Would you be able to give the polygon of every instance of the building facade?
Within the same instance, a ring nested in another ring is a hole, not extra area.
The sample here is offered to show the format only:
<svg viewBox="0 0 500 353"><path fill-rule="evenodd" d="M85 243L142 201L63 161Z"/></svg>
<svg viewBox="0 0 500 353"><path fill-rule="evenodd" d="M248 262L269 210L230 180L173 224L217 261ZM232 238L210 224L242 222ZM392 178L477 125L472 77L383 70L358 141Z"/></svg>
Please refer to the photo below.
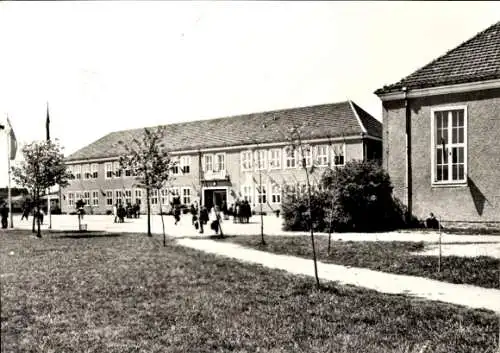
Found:
<svg viewBox="0 0 500 353"><path fill-rule="evenodd" d="M305 146L306 165L310 167L314 164L316 170L312 175L312 183L317 185L325 168L344 165L347 160L381 159L382 146L381 137L382 128L380 123L354 103L350 101L338 103L244 115L233 117L167 125L165 143L172 156L178 163L172 172L171 179L164 189L151 192L152 213L168 212L174 195L179 195L182 204L187 206L196 201L209 207L224 202L229 206L237 200L247 199L255 211L273 212L280 209L285 188L298 190L305 187L306 180L299 156L300 151L290 149L286 138L289 127L301 125L299 130ZM140 137L143 130L139 129L112 133L76 152L66 159L73 177L69 186L63 190L62 211L66 213L74 212L77 199L82 199L86 204L87 212L93 214L108 214L117 202L134 204L139 202L144 213L146 199L145 190L138 187L135 178L129 171L120 169L118 158L123 152L120 142Z"/></svg>
<svg viewBox="0 0 500 353"><path fill-rule="evenodd" d="M395 188L394 192L411 210L416 217L425 218L431 212L450 225L481 223L498 226L500 221L500 113L500 23L497 23L399 82L376 91L383 103L383 165L389 173Z"/></svg>

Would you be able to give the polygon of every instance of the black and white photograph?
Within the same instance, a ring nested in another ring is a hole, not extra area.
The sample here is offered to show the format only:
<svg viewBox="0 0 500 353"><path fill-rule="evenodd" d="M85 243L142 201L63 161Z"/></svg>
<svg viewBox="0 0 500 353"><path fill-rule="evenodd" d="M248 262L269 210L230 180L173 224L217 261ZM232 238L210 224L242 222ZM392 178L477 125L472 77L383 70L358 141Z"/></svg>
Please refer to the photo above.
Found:
<svg viewBox="0 0 500 353"><path fill-rule="evenodd" d="M0 289L1 353L53 353L76 352L99 353L229 353L500 353L500 1L130 1L0 1Z"/></svg>

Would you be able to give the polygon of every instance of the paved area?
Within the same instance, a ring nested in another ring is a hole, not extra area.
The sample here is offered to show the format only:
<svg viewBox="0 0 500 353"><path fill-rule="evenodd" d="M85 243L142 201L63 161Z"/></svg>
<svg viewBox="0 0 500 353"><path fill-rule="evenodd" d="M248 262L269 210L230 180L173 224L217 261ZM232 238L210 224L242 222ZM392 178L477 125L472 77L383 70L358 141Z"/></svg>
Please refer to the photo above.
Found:
<svg viewBox="0 0 500 353"><path fill-rule="evenodd" d="M401 294L466 306L473 308L490 310L500 313L500 290L482 288L473 286L452 284L419 277L390 274L361 268L351 268L343 266L318 262L318 272L321 280L334 281L371 289L384 293ZM210 253L228 257L251 263L260 264L270 268L283 270L298 275L314 276L314 269L312 260L303 259L291 256L273 254L266 252L245 248L233 243L223 243L205 239L178 239L177 242L181 245Z"/></svg>

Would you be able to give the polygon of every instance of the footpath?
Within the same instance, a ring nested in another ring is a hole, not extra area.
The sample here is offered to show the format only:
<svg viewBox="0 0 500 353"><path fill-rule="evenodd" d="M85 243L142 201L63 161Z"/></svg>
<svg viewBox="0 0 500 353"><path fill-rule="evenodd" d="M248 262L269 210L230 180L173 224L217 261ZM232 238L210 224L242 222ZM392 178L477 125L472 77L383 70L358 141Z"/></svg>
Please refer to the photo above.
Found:
<svg viewBox="0 0 500 353"><path fill-rule="evenodd" d="M500 290L473 286L448 283L420 277L393 274L365 269L318 262L318 273L321 280L326 281L336 281L343 284L348 284L375 290L379 292L394 294L400 294L465 306L472 308L492 310L500 314ZM314 276L314 268L312 260L285 255L280 255L242 247L237 244L204 239L180 238L175 241L180 245L209 253L227 257L250 263L259 264L269 268L283 270L296 275Z"/></svg>

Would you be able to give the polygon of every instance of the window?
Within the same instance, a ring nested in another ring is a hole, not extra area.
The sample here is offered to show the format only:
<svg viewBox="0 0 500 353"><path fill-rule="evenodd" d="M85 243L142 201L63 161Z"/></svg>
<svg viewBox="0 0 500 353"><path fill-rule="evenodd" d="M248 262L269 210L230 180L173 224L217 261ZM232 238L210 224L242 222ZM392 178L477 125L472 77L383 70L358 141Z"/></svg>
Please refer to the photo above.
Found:
<svg viewBox="0 0 500 353"><path fill-rule="evenodd" d="M125 176L125 177L129 177L132 176L132 170L130 168L126 168L124 172Z"/></svg>
<svg viewBox="0 0 500 353"><path fill-rule="evenodd" d="M316 161L317 165L322 166L327 166L328 164L328 145L320 145L316 146Z"/></svg>
<svg viewBox="0 0 500 353"><path fill-rule="evenodd" d="M72 192L68 193L68 205L70 206L74 206L75 204L75 197L74 193L70 193Z"/></svg>
<svg viewBox="0 0 500 353"><path fill-rule="evenodd" d="M74 168L75 174L75 178L77 179L81 179L81 165L75 165Z"/></svg>
<svg viewBox="0 0 500 353"><path fill-rule="evenodd" d="M106 205L111 206L113 205L113 192L111 190L107 190L106 193Z"/></svg>
<svg viewBox="0 0 500 353"><path fill-rule="evenodd" d="M132 191L131 189L127 189L124 191L125 197L125 203L127 204L132 202Z"/></svg>
<svg viewBox="0 0 500 353"><path fill-rule="evenodd" d="M172 157L171 162L172 162L171 167L172 174L179 174L179 159L176 157Z"/></svg>
<svg viewBox="0 0 500 353"><path fill-rule="evenodd" d="M310 167L312 164L312 150L311 146L303 146L300 152L300 157L299 157L301 161L300 166L303 167L304 167L303 162L303 158L305 161L305 167Z"/></svg>
<svg viewBox="0 0 500 353"><path fill-rule="evenodd" d="M250 151L242 151L241 154L241 169L244 171L250 171L252 168L252 152Z"/></svg>
<svg viewBox="0 0 500 353"><path fill-rule="evenodd" d="M273 184L271 188L271 203L275 204L280 203L281 203L281 189L280 185L276 184Z"/></svg>
<svg viewBox="0 0 500 353"><path fill-rule="evenodd" d="M266 193L266 187L265 185L261 185L256 187L257 193L257 201L260 205L260 203L264 204L267 202Z"/></svg>
<svg viewBox="0 0 500 353"><path fill-rule="evenodd" d="M70 176L69 179L75 179L74 170L74 166L71 165L67 167L67 172L68 172Z"/></svg>
<svg viewBox="0 0 500 353"><path fill-rule="evenodd" d="M190 205L191 203L191 189L189 188L182 188L182 192L183 202L184 205Z"/></svg>
<svg viewBox="0 0 500 353"><path fill-rule="evenodd" d="M121 170L119 162L113 162L114 175L116 178L120 178L122 175L122 170Z"/></svg>
<svg viewBox="0 0 500 353"><path fill-rule="evenodd" d="M455 108L441 109L432 111L432 128L433 132L432 137L432 174L434 183L462 183L466 181L467 173L466 160L467 162L467 145L466 141L467 131L467 125L466 121L467 117L466 107L453 107Z"/></svg>
<svg viewBox="0 0 500 353"><path fill-rule="evenodd" d="M92 206L98 206L99 204L99 191L94 190L93 192L92 190Z"/></svg>
<svg viewBox="0 0 500 353"><path fill-rule="evenodd" d="M85 205L90 205L90 192L88 191L84 191L83 194L83 200L85 203Z"/></svg>
<svg viewBox="0 0 500 353"><path fill-rule="evenodd" d="M266 169L266 150L257 150L259 151L255 151L255 164L256 170L262 170Z"/></svg>
<svg viewBox="0 0 500 353"><path fill-rule="evenodd" d="M95 179L98 178L98 164L96 163L95 163L91 164L92 179L93 178Z"/></svg>
<svg viewBox="0 0 500 353"><path fill-rule="evenodd" d="M214 171L224 171L225 169L225 155L224 153L220 153L215 155L215 166Z"/></svg>
<svg viewBox="0 0 500 353"><path fill-rule="evenodd" d="M107 162L109 163L105 163L105 178L108 179L112 178L113 174L113 166L111 162Z"/></svg>
<svg viewBox="0 0 500 353"><path fill-rule="evenodd" d="M280 169L281 167L281 150L279 149L271 149L269 152L269 169Z"/></svg>
<svg viewBox="0 0 500 353"><path fill-rule="evenodd" d="M285 149L285 164L286 168L294 168L296 167L297 153L295 149L288 147L286 148Z"/></svg>
<svg viewBox="0 0 500 353"><path fill-rule="evenodd" d="M151 198L150 196L151 205L158 204L158 191L157 189L154 189L150 190Z"/></svg>
<svg viewBox="0 0 500 353"><path fill-rule="evenodd" d="M115 202L118 203L122 203L122 199L123 195L122 190L115 190Z"/></svg>
<svg viewBox="0 0 500 353"><path fill-rule="evenodd" d="M336 144L332 146L332 153L333 165L336 166L343 166L345 163L345 159L344 155L345 149L345 144Z"/></svg>
<svg viewBox="0 0 500 353"><path fill-rule="evenodd" d="M161 189L160 192L161 200L160 198L161 202L162 205L166 205L168 202L168 196L169 192L168 189Z"/></svg>
<svg viewBox="0 0 500 353"><path fill-rule="evenodd" d="M243 186L242 189L242 193L244 200L248 201L251 205L252 202L253 190L252 186Z"/></svg>
<svg viewBox="0 0 500 353"><path fill-rule="evenodd" d="M180 160L181 170L182 173L184 174L188 174L190 173L191 157L189 156L182 156Z"/></svg>
<svg viewBox="0 0 500 353"><path fill-rule="evenodd" d="M140 205L142 202L142 190L140 189L135 189L135 202Z"/></svg>
<svg viewBox="0 0 500 353"><path fill-rule="evenodd" d="M82 167L82 171L83 179L90 179L91 175L90 174L90 165L88 164L83 164Z"/></svg>
<svg viewBox="0 0 500 353"><path fill-rule="evenodd" d="M213 169L213 155L205 155L204 158L204 171L212 171Z"/></svg>

